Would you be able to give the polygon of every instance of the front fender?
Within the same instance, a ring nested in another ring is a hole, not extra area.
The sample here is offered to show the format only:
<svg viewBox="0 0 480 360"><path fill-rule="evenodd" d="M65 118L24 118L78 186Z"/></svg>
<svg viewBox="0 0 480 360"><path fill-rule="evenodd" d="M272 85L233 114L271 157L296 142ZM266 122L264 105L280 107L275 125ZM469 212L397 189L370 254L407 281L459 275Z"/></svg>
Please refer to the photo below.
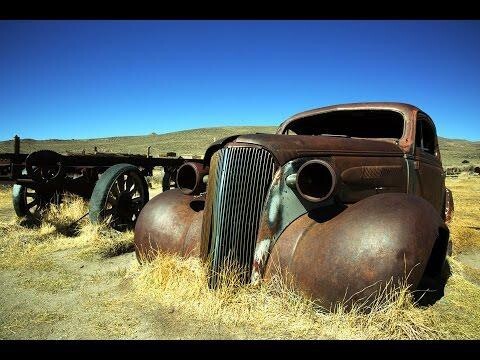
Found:
<svg viewBox="0 0 480 360"><path fill-rule="evenodd" d="M265 267L265 279L279 273L293 277L295 287L310 297L316 299L327 308L333 304L345 300L355 301L370 296L389 280L393 278L394 283L408 275L407 283L416 288L422 276L441 228L445 228L445 224L433 206L425 200L416 196L397 193L390 193L371 196L350 206L332 219L321 215L326 209L317 209L301 216L286 228L273 247Z"/></svg>
<svg viewBox="0 0 480 360"><path fill-rule="evenodd" d="M159 251L177 254L181 256L199 256L200 244L200 238L205 198L196 196L183 194L178 188L166 191L156 196L147 203L140 213L135 228L134 240L136 255L139 262L148 261L152 260Z"/></svg>

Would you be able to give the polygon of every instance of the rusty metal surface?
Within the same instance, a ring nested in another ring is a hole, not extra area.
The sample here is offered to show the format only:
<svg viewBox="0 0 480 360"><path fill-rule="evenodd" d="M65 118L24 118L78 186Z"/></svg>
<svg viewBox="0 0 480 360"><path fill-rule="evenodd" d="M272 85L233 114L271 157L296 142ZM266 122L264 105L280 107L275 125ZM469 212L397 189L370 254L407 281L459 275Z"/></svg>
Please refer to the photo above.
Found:
<svg viewBox="0 0 480 360"><path fill-rule="evenodd" d="M287 185L287 180L292 174L296 174L303 165L312 159L310 158L302 158L289 162L277 170L274 176L268 192L263 210L261 214L259 229L252 268L251 281L255 283L261 279L270 252L283 231L295 221L299 217L317 208L328 209L337 202L333 197L321 202L310 202L303 198L296 186L291 186Z"/></svg>
<svg viewBox="0 0 480 360"><path fill-rule="evenodd" d="M211 232L213 209L213 204L215 197L215 192L212 190L216 188L217 175L218 167L219 155L218 151L212 154L210 162L210 174L208 178L207 189L209 189L206 193L206 199L203 218L201 236L200 255L201 259L206 260L210 249L210 244Z"/></svg>
<svg viewBox="0 0 480 360"><path fill-rule="evenodd" d="M368 139L344 138L302 135L283 135L261 134L252 134L250 135L241 135L236 138L233 143L244 144L254 144L263 147L271 152L275 157L280 165L282 165L291 160L301 157L330 156L334 155L341 156L370 156L396 157L405 155L400 147L393 143Z"/></svg>
<svg viewBox="0 0 480 360"><path fill-rule="evenodd" d="M206 166L210 166L203 216L195 215L188 210L189 197L178 192L168 192L161 198L152 200L144 209L137 225L135 241L139 249L153 239L156 249L184 254L188 248L191 254L212 262L213 271L219 270L221 261L232 258L244 263L247 258L252 260L250 281L254 282L281 273L292 277L297 288L308 296L318 300L326 307L337 301L366 298L392 277L394 281L406 276L413 289L417 287L426 268L433 277L443 264L447 247L448 233L443 217L448 221L453 211L453 200L450 192L445 190L440 154L424 157L415 147L415 124L418 114L425 118L421 110L408 104L388 103L364 103L337 105L313 110L295 115L282 124L276 134L256 134L238 135L220 140L210 146L204 158ZM289 122L322 112L349 109L389 109L402 113L405 123L403 137L397 141L390 139L367 139L329 136L285 135L281 134ZM312 159L322 160L334 173L334 191L319 202L310 201L298 191L297 176L301 165ZM268 190L264 197L255 182L267 173L260 160L264 154L272 154L274 175L266 184ZM254 233L256 237L253 250L248 237ZM259 198L266 199L260 206Z"/></svg>
<svg viewBox="0 0 480 360"><path fill-rule="evenodd" d="M257 255L258 261L254 259L252 278L258 280L263 265L268 256L268 252L281 234L296 218L318 207L326 208L334 204L350 204L380 193L401 193L407 191L405 162L402 157L394 158L364 157L332 157L316 158L332 164L341 177L333 197L319 203L307 201L299 193L296 186L291 187L286 184L288 177L298 172L302 165L314 158L306 157L290 161L277 170L269 189L260 221L260 227L257 240L259 251ZM336 215L330 212L325 214ZM267 251L266 255L261 251Z"/></svg>
<svg viewBox="0 0 480 360"><path fill-rule="evenodd" d="M48 150L42 150L33 152L30 154L18 153L20 145L20 139L14 141L14 153L0 153L0 183L21 182L34 182L36 183L50 181L49 176L43 175L51 172L52 169L60 173L54 177L60 180L64 175L71 178L74 175L82 175L85 170L91 169L101 173L111 166L121 163L127 163L136 166L141 169L143 174L150 175L153 168L157 166L178 168L188 160L181 157L149 157L145 155L135 154L104 153L88 154L71 154L64 155ZM202 163L202 159L190 159L189 162L196 163ZM29 174L22 174L22 171L26 168Z"/></svg>
<svg viewBox="0 0 480 360"><path fill-rule="evenodd" d="M276 273L291 274L297 288L312 298L318 299L323 306L329 308L331 304L346 299L357 300L367 297L379 288L378 286L393 277L394 282L409 274L408 281L415 288L418 284L428 261L431 250L439 234L439 229L444 227L442 219L431 205L419 197L403 194L382 194L367 198L352 205L333 218L324 220L324 210L313 211L302 216L283 232L272 251L266 267L265 277L269 278Z"/></svg>
<svg viewBox="0 0 480 360"><path fill-rule="evenodd" d="M366 102L364 103L356 103L340 104L328 106L310 110L295 114L283 122L279 127L276 134L283 134L288 125L298 119L319 114L333 111L352 110L387 110L398 111L404 116L405 122L405 130L403 135L399 142L400 148L406 153L410 153L413 151L415 128L415 122L416 114L421 111L419 108L410 104L393 102Z"/></svg>
<svg viewBox="0 0 480 360"><path fill-rule="evenodd" d="M158 195L149 201L141 211L135 227L135 233L134 240L136 253L138 261L154 259L157 251L172 253L176 253L182 256L198 256L200 253L200 238L203 210L205 201L204 197L198 197L184 194L178 189L172 189Z"/></svg>
<svg viewBox="0 0 480 360"><path fill-rule="evenodd" d="M189 195L190 194L197 195L206 190L206 185L203 181L203 177L209 173L209 167L201 163L197 162L186 162L178 168L176 178L176 182L181 191L185 194Z"/></svg>

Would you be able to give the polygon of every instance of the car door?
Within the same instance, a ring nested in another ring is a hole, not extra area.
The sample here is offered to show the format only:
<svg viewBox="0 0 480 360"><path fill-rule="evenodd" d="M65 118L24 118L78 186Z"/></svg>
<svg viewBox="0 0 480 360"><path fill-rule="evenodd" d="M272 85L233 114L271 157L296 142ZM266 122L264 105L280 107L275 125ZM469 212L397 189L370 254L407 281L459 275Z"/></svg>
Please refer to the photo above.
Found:
<svg viewBox="0 0 480 360"><path fill-rule="evenodd" d="M414 165L417 180L416 182L417 188L415 193L427 200L440 212L443 210L443 199L445 191L445 177L441 161L436 132L435 128L431 119L425 113L418 112L416 120L415 148Z"/></svg>

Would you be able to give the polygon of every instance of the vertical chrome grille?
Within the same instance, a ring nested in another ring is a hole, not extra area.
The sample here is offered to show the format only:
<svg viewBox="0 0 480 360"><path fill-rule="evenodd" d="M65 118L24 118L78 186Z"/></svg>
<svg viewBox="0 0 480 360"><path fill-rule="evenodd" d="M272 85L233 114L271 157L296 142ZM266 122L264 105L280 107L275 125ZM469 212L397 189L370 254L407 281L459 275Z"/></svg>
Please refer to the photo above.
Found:
<svg viewBox="0 0 480 360"><path fill-rule="evenodd" d="M241 280L245 282L249 280L261 212L268 189L274 173L274 159L270 152L259 148L251 147L232 147L220 149L216 159L216 167L212 175L216 178L211 183L214 189L209 189L207 197L211 196L212 211L211 216L211 237L210 248L211 268L210 287L216 287L220 276L226 268L234 267L240 271Z"/></svg>

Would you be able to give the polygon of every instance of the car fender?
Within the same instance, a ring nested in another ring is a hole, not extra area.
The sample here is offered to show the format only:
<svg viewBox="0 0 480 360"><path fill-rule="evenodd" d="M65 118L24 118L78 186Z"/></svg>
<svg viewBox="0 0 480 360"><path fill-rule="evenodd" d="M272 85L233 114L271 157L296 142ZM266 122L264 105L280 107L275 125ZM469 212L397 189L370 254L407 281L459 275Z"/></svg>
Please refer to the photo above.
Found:
<svg viewBox="0 0 480 360"><path fill-rule="evenodd" d="M200 238L205 197L201 196L185 195L178 188L166 191L152 198L145 206L140 213L135 228L134 240L136 255L139 262L148 261L152 260L158 252L174 253L183 256L199 256L200 244Z"/></svg>
<svg viewBox="0 0 480 360"><path fill-rule="evenodd" d="M312 298L318 299L323 306L328 307L337 302L358 300L368 298L390 280L396 282L404 278L412 288L416 288L422 277L434 245L446 228L440 216L430 203L417 196L398 193L390 193L371 196L352 205L336 216L327 220L322 215L323 209L316 209L298 218L284 230L271 250L266 265L264 277L268 279L277 274L293 278L295 287ZM441 254L445 258L446 242Z"/></svg>

